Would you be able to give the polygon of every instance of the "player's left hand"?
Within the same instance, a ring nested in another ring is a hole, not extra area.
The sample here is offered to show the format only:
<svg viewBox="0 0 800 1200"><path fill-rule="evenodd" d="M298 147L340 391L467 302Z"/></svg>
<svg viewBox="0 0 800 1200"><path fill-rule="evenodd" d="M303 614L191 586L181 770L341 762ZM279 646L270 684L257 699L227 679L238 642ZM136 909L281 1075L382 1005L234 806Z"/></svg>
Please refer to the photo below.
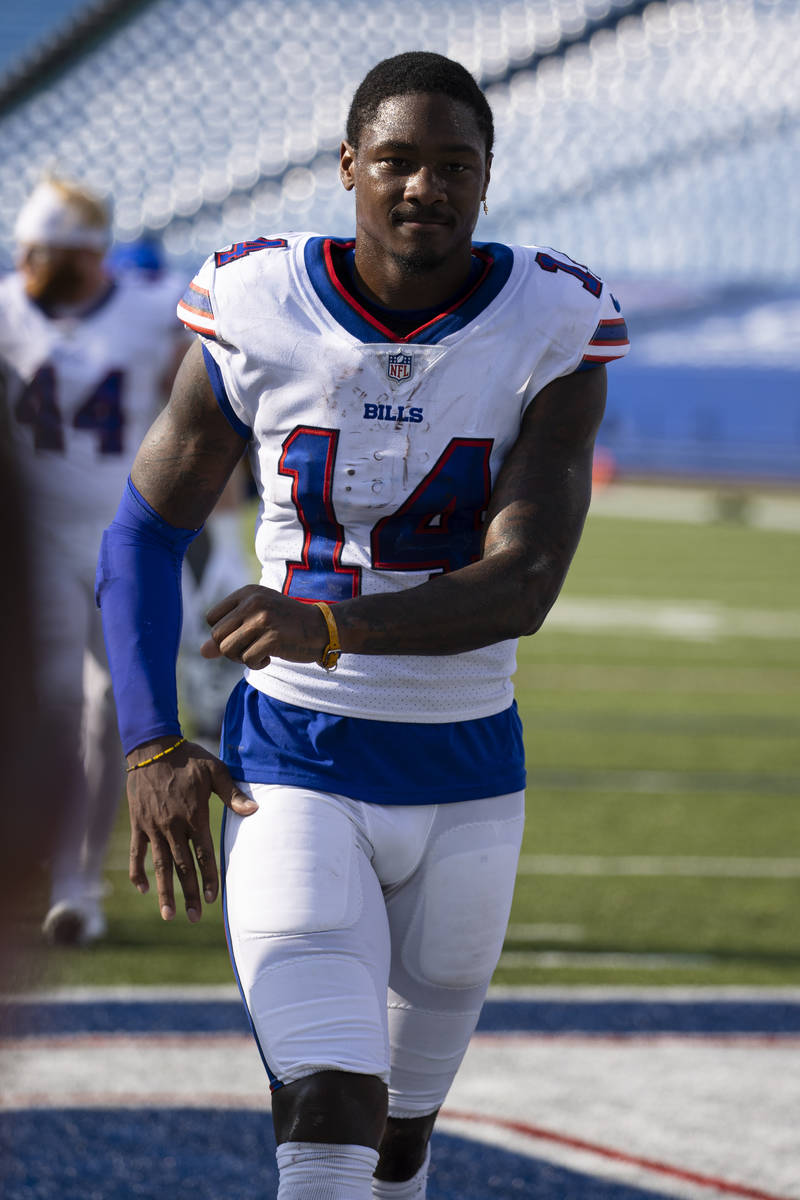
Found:
<svg viewBox="0 0 800 1200"><path fill-rule="evenodd" d="M272 655L293 662L319 662L328 641L327 627L322 613L313 605L287 597L277 591L258 585L248 585L238 589L212 607L206 617L211 629L210 638L201 646L201 654L208 659L224 656L253 669L260 669L269 663Z"/></svg>
<svg viewBox="0 0 800 1200"><path fill-rule="evenodd" d="M219 877L209 819L209 798L213 792L234 812L245 818L259 807L234 781L223 763L200 745L185 741L177 744L173 752L163 753L174 741L174 737L161 736L132 750L128 757L130 769L126 779L131 823L130 863L129 879L143 895L150 887L146 869L146 857L148 846L151 851L162 919L170 922L176 914L174 879L177 875L184 897L187 916L191 924L201 919L202 907L197 875L199 871L205 902L212 903L218 894Z"/></svg>

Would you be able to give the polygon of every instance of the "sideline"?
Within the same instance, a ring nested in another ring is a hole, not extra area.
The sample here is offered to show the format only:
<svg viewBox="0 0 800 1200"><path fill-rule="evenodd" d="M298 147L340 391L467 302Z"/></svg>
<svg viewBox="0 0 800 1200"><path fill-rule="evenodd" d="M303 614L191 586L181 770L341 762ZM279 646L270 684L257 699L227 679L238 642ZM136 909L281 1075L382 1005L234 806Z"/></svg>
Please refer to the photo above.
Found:
<svg viewBox="0 0 800 1200"><path fill-rule="evenodd" d="M635 519L673 521L692 523L734 523L768 530L792 532L800 531L800 493L792 489L770 491L733 480L729 483L698 487L674 485L615 482L595 487L589 515Z"/></svg>

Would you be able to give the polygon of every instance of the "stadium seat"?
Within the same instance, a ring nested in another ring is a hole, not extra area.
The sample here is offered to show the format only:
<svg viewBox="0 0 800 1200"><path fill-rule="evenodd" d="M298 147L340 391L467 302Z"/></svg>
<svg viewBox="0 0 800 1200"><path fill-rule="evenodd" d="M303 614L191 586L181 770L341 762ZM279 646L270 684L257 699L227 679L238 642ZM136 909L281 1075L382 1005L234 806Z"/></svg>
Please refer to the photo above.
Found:
<svg viewBox="0 0 800 1200"><path fill-rule="evenodd" d="M793 204L800 96L794 82L800 10L793 0L655 0L645 8L631 0L410 0L400 13L384 0L301 0L289 7L281 0L172 0L152 5L85 56L71 71L0 119L0 254L10 262L12 221L25 196L46 167L78 177L114 197L116 234L124 241L149 230L162 233L168 256L191 268L215 245L280 229L319 228L344 233L352 228L351 202L337 184L336 157L349 95L369 62L420 44L461 59L487 87L497 124L496 170L490 194L490 216L481 218L477 235L560 246L618 274L685 274L730 281L757 270L776 279L797 278L800 254ZM532 55L545 55L570 41L568 48L528 69ZM621 18L589 35L590 22Z"/></svg>

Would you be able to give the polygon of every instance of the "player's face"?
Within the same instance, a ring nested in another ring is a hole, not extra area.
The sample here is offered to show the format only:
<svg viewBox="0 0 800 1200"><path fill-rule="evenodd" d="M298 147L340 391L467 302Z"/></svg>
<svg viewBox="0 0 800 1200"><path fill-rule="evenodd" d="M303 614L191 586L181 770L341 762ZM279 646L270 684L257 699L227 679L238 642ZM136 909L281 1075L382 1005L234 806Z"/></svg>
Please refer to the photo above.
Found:
<svg viewBox="0 0 800 1200"><path fill-rule="evenodd" d="M40 245L26 245L20 249L18 263L23 279L25 291L31 299L45 305L69 304L78 298L83 282L81 250Z"/></svg>
<svg viewBox="0 0 800 1200"><path fill-rule="evenodd" d="M355 189L357 229L361 252L391 260L406 273L420 275L442 266L452 259L468 261L472 235L489 179L490 159L472 108L440 94L419 93L388 98L381 104L373 120L363 128L357 152L344 142L341 159L341 175L345 188Z"/></svg>

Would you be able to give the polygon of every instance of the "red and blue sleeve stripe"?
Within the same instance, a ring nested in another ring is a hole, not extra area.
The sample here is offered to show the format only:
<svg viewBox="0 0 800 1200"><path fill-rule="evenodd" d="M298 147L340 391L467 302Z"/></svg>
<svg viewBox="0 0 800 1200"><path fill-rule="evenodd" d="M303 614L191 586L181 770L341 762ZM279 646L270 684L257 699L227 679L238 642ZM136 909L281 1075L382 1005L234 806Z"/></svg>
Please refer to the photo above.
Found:
<svg viewBox="0 0 800 1200"><path fill-rule="evenodd" d="M623 357L627 354L629 347L629 341L626 323L624 317L617 317L600 321L588 345L578 369L600 365Z"/></svg>
<svg viewBox="0 0 800 1200"><path fill-rule="evenodd" d="M215 317L211 303L209 291L192 280L177 307L177 315L184 325L188 328L207 337L216 338L217 334Z"/></svg>

